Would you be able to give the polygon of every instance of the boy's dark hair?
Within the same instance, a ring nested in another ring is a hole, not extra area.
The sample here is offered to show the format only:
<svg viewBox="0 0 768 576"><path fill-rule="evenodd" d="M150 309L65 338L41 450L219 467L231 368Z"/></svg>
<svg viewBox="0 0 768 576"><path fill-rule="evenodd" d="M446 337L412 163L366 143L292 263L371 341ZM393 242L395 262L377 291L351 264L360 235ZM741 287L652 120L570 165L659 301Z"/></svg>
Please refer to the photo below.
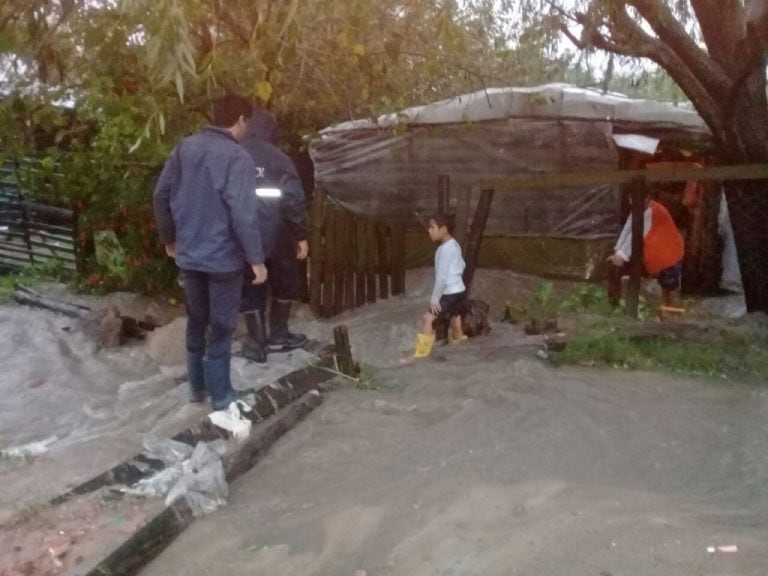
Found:
<svg viewBox="0 0 768 576"><path fill-rule="evenodd" d="M438 228L445 226L450 234L453 234L455 226L455 218L453 214L439 212L435 214L430 218L434 221Z"/></svg>
<svg viewBox="0 0 768 576"><path fill-rule="evenodd" d="M228 94L212 100L212 124L221 128L228 128L236 124L241 115L247 120L253 115L253 108L250 102L245 98L236 94Z"/></svg>

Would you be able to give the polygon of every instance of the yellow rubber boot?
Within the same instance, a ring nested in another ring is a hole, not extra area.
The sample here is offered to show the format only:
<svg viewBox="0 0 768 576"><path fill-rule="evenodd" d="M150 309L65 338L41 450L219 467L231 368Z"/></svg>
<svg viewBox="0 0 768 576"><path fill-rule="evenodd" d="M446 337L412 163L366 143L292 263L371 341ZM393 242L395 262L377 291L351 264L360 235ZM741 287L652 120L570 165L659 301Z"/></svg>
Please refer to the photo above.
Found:
<svg viewBox="0 0 768 576"><path fill-rule="evenodd" d="M414 358L427 358L431 353L435 340L435 334L425 334L419 333L417 334Z"/></svg>

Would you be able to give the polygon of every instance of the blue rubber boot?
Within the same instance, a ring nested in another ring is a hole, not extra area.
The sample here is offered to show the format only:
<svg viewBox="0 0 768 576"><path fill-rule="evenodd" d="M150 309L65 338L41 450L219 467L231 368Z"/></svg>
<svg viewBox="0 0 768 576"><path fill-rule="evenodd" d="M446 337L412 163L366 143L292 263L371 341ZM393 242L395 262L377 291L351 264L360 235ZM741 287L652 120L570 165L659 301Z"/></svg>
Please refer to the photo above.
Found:
<svg viewBox="0 0 768 576"><path fill-rule="evenodd" d="M205 381L211 397L211 402L214 410L222 410L227 408L231 402L237 400L237 396L232 388L230 378L230 359L228 355L226 358L210 359L205 359L203 362Z"/></svg>
<svg viewBox="0 0 768 576"><path fill-rule="evenodd" d="M206 396L206 387L204 373L203 354L187 353L187 357L188 381L189 385L189 401L192 403L204 403Z"/></svg>

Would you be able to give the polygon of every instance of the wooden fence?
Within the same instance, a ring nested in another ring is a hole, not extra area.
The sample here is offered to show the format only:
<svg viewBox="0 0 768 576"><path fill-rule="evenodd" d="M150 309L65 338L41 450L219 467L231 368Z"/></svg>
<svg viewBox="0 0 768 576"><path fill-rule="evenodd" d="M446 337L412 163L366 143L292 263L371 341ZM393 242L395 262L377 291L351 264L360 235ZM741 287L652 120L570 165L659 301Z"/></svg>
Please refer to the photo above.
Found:
<svg viewBox="0 0 768 576"><path fill-rule="evenodd" d="M312 201L311 220L309 270L309 296L311 308L316 315L326 318L388 297L405 293L405 225L390 225L360 217L330 201L322 191L316 190Z"/></svg>
<svg viewBox="0 0 768 576"><path fill-rule="evenodd" d="M75 219L72 211L27 200L23 197L16 182L15 169L6 163L0 167L0 269L18 269L33 264L43 263L54 259L60 261L65 268L76 270L76 257L74 237Z"/></svg>

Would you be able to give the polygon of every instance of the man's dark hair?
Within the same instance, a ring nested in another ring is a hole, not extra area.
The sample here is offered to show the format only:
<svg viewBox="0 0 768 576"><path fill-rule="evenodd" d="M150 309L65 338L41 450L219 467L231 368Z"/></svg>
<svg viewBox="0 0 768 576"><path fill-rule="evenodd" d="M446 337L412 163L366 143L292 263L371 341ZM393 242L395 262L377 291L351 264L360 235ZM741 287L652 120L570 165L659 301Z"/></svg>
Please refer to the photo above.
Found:
<svg viewBox="0 0 768 576"><path fill-rule="evenodd" d="M228 94L212 100L212 121L213 125L223 128L228 128L236 124L241 115L247 120L252 116L253 110L252 106L246 98L236 94Z"/></svg>
<svg viewBox="0 0 768 576"><path fill-rule="evenodd" d="M439 212L435 214L430 218L434 221L438 228L445 226L450 234L453 234L455 226L455 218L452 214Z"/></svg>

